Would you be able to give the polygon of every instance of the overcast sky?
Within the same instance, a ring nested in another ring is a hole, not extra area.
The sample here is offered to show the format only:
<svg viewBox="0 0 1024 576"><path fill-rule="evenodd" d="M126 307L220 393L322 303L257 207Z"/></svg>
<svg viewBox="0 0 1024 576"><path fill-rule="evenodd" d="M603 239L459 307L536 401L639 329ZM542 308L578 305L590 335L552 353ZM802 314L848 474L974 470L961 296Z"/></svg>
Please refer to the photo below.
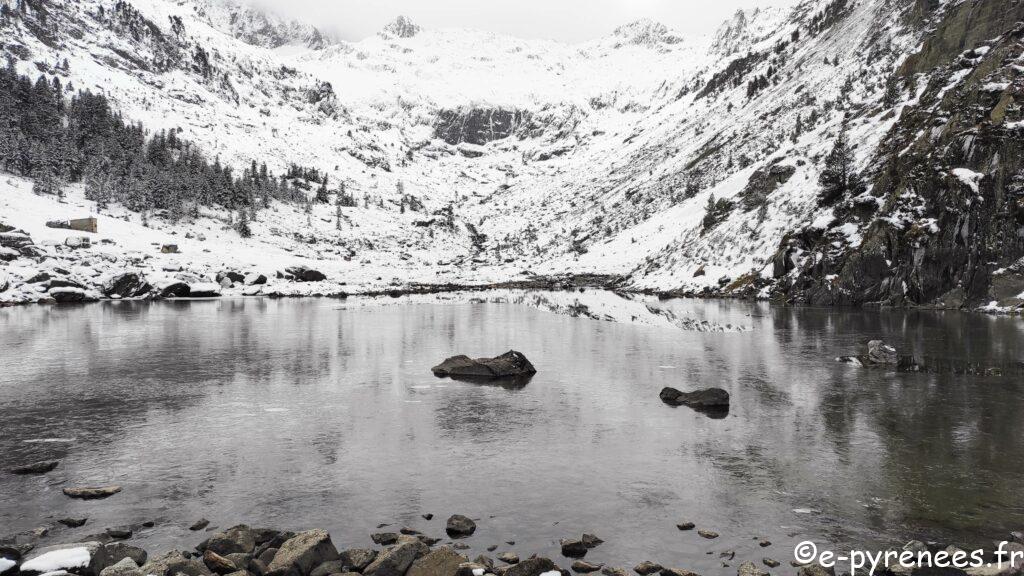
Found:
<svg viewBox="0 0 1024 576"><path fill-rule="evenodd" d="M656 19L684 33L699 34L712 31L739 8L773 5L790 6L796 0L250 0L268 4L274 8L340 34L345 40L358 40L374 34L398 15L406 15L423 27L434 28L452 27L475 28L530 38L548 38L571 42L587 40L606 35L619 25L641 18Z"/></svg>

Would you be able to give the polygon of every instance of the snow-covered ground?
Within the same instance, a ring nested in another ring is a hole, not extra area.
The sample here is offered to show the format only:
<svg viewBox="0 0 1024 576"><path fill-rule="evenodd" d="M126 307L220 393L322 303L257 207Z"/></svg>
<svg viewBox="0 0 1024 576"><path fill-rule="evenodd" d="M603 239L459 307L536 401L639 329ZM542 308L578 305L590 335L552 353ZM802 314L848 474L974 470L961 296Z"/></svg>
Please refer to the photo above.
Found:
<svg viewBox="0 0 1024 576"><path fill-rule="evenodd" d="M691 39L647 20L630 24L583 45L523 39L471 30L426 30L393 26L362 42L310 41L315 29L269 19L229 0L133 0L129 2L161 32L136 38L95 15L112 0L85 0L56 7L48 20L67 32L54 44L17 23L10 38L30 55L17 63L23 74L49 70L81 89L102 90L126 116L153 129L176 128L209 156L242 168L255 159L280 172L291 163L318 168L352 193L360 206L346 209L340 231L331 205L315 205L311 214L283 204L259 213L249 240L229 229L227 214L209 210L197 221L170 223L116 210L100 216L100 243L85 260L93 267L75 274L105 274L130 262L163 283L178 270L207 279L226 269L269 276L267 287L234 289L276 291L275 272L300 263L325 272L329 286L301 286L307 292L358 291L411 282L462 284L505 281L535 274L593 273L627 275L632 289L659 290L718 288L745 275L770 273L768 264L786 233L830 218L815 202L821 163L846 116L861 169L898 114L880 105L884 79L918 43L918 33L900 26L891 1L867 0L852 4L831 28L813 29L813 21L833 4L826 0L804 0L794 8L741 11L714 34ZM65 202L32 196L28 182L0 175L0 220L53 247L65 238L43 224L48 220L87 215L95 210L72 185ZM511 136L480 144L445 142L435 130L443 114L468 122L474 113L520 113L523 122ZM739 200L753 173L778 165L795 170L757 209L738 204L713 230L702 229L707 198ZM435 212L451 206L456 220L454 229L422 224ZM415 214L398 209L399 188L421 200L426 210ZM215 72L197 74L191 58L201 47ZM13 278L23 278L39 265L17 261L7 267ZM746 85L755 77L770 77L767 86L750 96ZM750 63L740 76L726 73L743 57ZM160 254L159 247L178 243L181 254ZM48 247L70 262L79 254Z"/></svg>

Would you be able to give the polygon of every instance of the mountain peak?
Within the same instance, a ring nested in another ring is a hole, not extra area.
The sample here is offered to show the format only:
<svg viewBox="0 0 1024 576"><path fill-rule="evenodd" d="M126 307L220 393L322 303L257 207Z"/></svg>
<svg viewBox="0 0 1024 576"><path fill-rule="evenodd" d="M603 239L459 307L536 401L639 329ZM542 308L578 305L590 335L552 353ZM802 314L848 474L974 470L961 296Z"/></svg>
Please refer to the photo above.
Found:
<svg viewBox="0 0 1024 576"><path fill-rule="evenodd" d="M400 15L393 21L384 27L381 34L386 36L390 36L398 38L410 38L415 36L421 31L421 27L417 25L410 19L404 15Z"/></svg>
<svg viewBox="0 0 1024 576"><path fill-rule="evenodd" d="M633 44L642 45L675 44L682 42L683 38L677 35L665 25L652 19L643 18L621 26L614 31L614 35L624 42Z"/></svg>

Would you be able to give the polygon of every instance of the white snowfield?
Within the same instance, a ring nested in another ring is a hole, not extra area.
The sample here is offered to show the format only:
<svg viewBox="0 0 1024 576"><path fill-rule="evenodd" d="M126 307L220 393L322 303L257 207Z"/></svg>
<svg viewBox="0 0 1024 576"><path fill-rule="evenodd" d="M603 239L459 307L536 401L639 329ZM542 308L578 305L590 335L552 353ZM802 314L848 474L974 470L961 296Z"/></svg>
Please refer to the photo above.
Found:
<svg viewBox="0 0 1024 576"><path fill-rule="evenodd" d="M228 213L208 208L196 221L168 222L113 208L101 215L92 248L75 251L59 247L69 234L44 227L46 221L97 214L78 186L70 186L66 201L32 195L30 182L0 175L0 221L26 231L56 257L43 264L19 258L6 267L12 286L0 299L23 302L41 296L23 282L43 268L74 266L73 275L96 279L127 269L142 271L157 286L185 278L208 283L222 270L266 275L271 282L261 288L240 284L224 293L352 293L412 283L489 283L528 278L532 274L590 273L624 275L634 289L668 290L719 287L746 275L771 275L770 260L785 234L832 215L817 206L819 169L845 117L861 169L913 94L903 94L894 109L882 106L883 80L919 42L917 33L900 28L885 0L856 1L835 26L813 32L810 23L830 2L806 0L791 8L740 12L711 36L690 38L647 20L623 26L604 38L581 44L522 39L471 30L414 30L405 38L395 28L360 42L310 41L315 29L264 17L228 0L128 0L168 38L188 46L203 46L227 82L211 83L183 65L162 72L138 66L123 55L151 58L154 47L101 26L92 15L113 0L81 0L58 8L86 33L53 48L18 26L15 34L32 56L18 64L23 73L38 74L36 63L70 62L66 81L107 94L127 117L154 129L177 128L205 152L241 169L255 159L280 172L290 163L325 170L334 186L343 181L360 206L344 209L340 230L333 205L314 205L312 214L281 203L257 213L252 239L242 239L228 226ZM488 142L450 144L434 130L446 112L463 122L473 113L520 112L523 121L513 135ZM769 193L763 207L747 207L740 199L752 175L773 166L792 168L792 176ZM326 273L328 281L300 285L275 279L276 271L303 264ZM737 201L733 209L710 231L703 230L705 208L711 198ZM732 62L756 54L742 78L728 78L718 90L705 90ZM450 205L457 222L453 230L423 223ZM426 206L423 212L401 211L398 184ZM767 86L748 97L747 82L758 76L770 77ZM161 254L163 244L178 244L180 254ZM182 19L184 31L172 31L172 16ZM850 230L846 241L859 242L858 231Z"/></svg>

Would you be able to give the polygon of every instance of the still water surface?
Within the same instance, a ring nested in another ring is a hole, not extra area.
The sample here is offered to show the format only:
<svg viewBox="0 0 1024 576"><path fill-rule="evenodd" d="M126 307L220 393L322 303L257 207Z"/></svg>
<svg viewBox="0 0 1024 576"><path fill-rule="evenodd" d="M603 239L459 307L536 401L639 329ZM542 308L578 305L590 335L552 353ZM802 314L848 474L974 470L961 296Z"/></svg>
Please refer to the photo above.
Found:
<svg viewBox="0 0 1024 576"><path fill-rule="evenodd" d="M1024 382L1018 377L899 374L838 364L834 357L858 352L866 340L881 337L918 357L1008 366L1022 360L1024 321L956 313L790 309L741 302L628 300L606 293L510 293L374 300L229 300L0 309L0 460L4 466L57 457L61 467L43 478L0 475L0 533L22 531L68 516L90 517L88 525L50 538L73 539L116 525L155 519L157 526L136 536L151 552L194 544L204 537L186 527L203 516L222 528L241 522L293 529L327 527L339 546L370 546L368 535L382 522L443 536L443 519L455 512L479 519L470 557L492 544L520 553L557 555L557 539L593 532L607 541L586 559L628 566L647 559L709 573L734 573L739 561L772 557L786 563L796 542L810 538L843 546L886 546L911 538L980 545L1024 526ZM497 355L512 348L524 352L540 371L524 389L437 380L428 369L448 355ZM657 394L664 385L687 389L719 385L732 394L732 409L724 420L661 404ZM63 486L121 484L125 491L103 502L72 501L60 494ZM675 529L682 520L721 533L716 541ZM736 550L733 569L722 568L718 552ZM773 545L761 550L756 537L767 537Z"/></svg>

